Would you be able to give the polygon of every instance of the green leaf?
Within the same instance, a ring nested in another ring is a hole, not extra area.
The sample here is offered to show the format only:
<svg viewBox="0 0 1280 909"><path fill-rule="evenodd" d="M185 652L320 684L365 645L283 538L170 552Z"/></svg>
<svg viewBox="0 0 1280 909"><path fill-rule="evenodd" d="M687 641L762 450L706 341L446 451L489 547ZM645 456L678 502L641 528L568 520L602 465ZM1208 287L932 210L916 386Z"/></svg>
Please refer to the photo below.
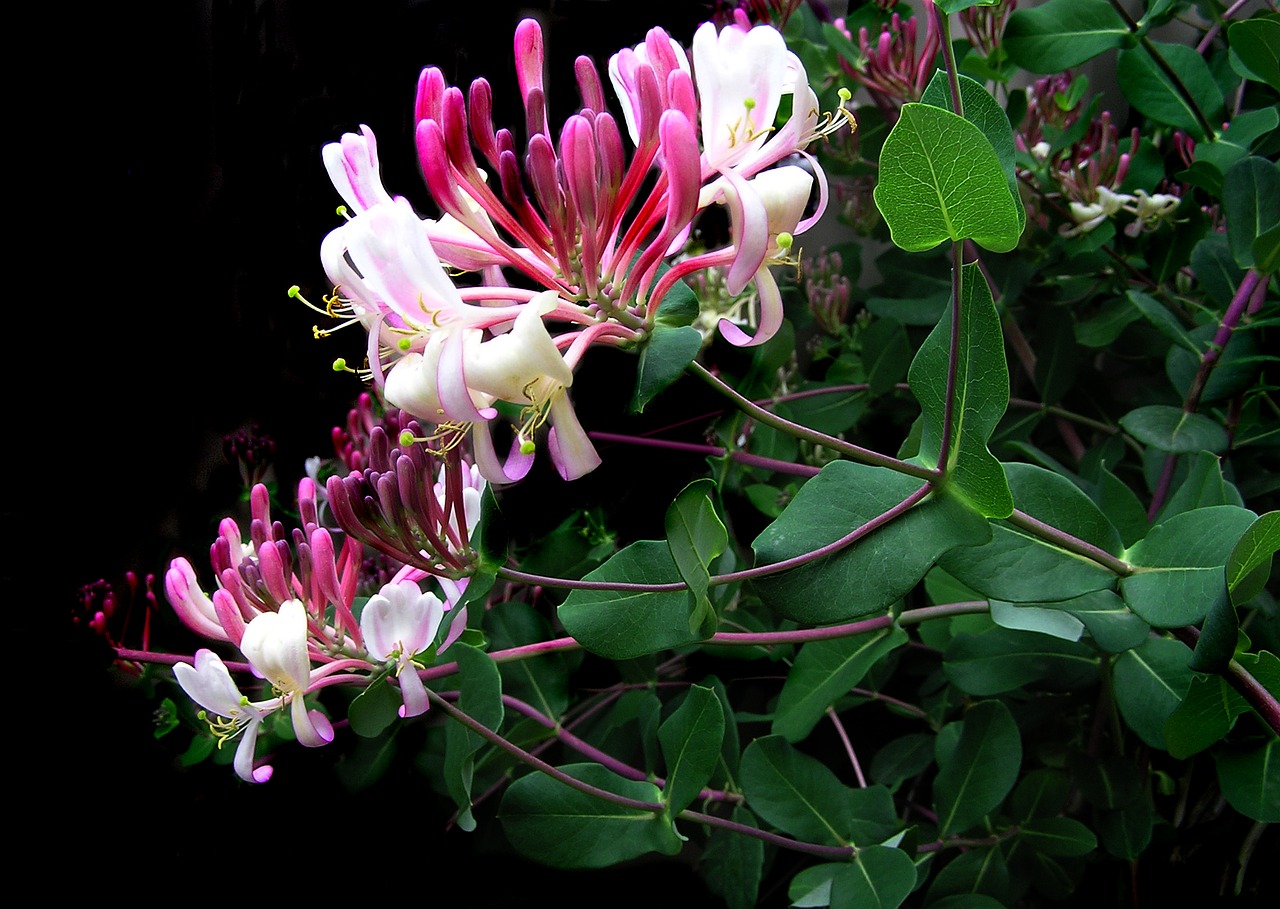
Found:
<svg viewBox="0 0 1280 909"><path fill-rule="evenodd" d="M862 333L862 358L865 365L869 393L874 396L882 395L892 391L895 385L904 378L911 355L911 346L902 323L890 318L881 318L871 322ZM843 431L854 424L851 423L836 430ZM820 428L805 419L804 424Z"/></svg>
<svg viewBox="0 0 1280 909"><path fill-rule="evenodd" d="M907 643L906 631L895 625L857 635L808 643L801 648L779 696L771 732L794 743L806 738L831 705L856 685L882 656Z"/></svg>
<svg viewBox="0 0 1280 909"><path fill-rule="evenodd" d="M1140 646L1119 656L1113 666L1113 692L1120 713L1128 726L1148 745L1163 751L1167 749L1164 733L1165 724L1183 699L1189 687L1193 675L1188 665L1191 652L1182 642L1166 638L1149 638Z"/></svg>
<svg viewBox="0 0 1280 909"><path fill-rule="evenodd" d="M1221 197L1223 188L1223 174L1235 163L1248 155L1260 139L1271 134L1280 123L1280 116L1275 107L1271 107L1241 113L1232 118L1212 141L1198 143L1194 149L1193 171L1199 164L1217 171L1216 179L1206 173L1210 185L1205 187L1216 197Z"/></svg>
<svg viewBox="0 0 1280 909"><path fill-rule="evenodd" d="M1018 784L1010 798L1009 813L1016 822L1020 823L1030 819L1056 816L1062 812L1072 790L1073 780L1061 770L1050 768L1041 768L1027 773Z"/></svg>
<svg viewBox="0 0 1280 909"><path fill-rule="evenodd" d="M914 863L902 850L888 846L875 845L860 849L852 864L837 867L832 878L830 906L834 909L865 909L870 906L879 909L896 909L910 894L916 882L916 871Z"/></svg>
<svg viewBox="0 0 1280 909"><path fill-rule="evenodd" d="M1253 242L1252 251L1255 262L1255 270L1264 275L1270 275L1280 269L1280 225L1277 225L1257 237Z"/></svg>
<svg viewBox="0 0 1280 909"><path fill-rule="evenodd" d="M1226 432L1221 425L1208 417L1197 413L1188 413L1181 408L1169 405L1147 405L1135 409L1121 417L1119 421L1122 427L1140 442L1162 451L1174 453L1190 453L1204 451L1218 453L1225 450L1229 442Z"/></svg>
<svg viewBox="0 0 1280 909"><path fill-rule="evenodd" d="M668 818L663 814L618 805L583 792L542 773L531 773L512 782L502 798L499 814L507 838L521 854L555 868L604 868L654 851L673 856L680 851L682 843ZM581 763L557 768L575 779L614 794L639 801L660 803L660 792L653 783L625 779L597 764Z"/></svg>
<svg viewBox="0 0 1280 909"><path fill-rule="evenodd" d="M398 717L398 712L403 700L385 677L367 686L352 702L348 711L348 718L352 731L361 737L376 738L392 725Z"/></svg>
<svg viewBox="0 0 1280 909"><path fill-rule="evenodd" d="M574 589L558 609L558 615L567 632L591 652L616 660L627 659L694 642L700 638L689 631L688 593L683 590L659 592L627 590L598 590ZM660 584L678 582L680 578L667 544L661 541L638 541L620 551L602 565L585 576L585 580L618 583Z"/></svg>
<svg viewBox="0 0 1280 909"><path fill-rule="evenodd" d="M1196 356L1200 356L1201 348L1191 338L1187 331L1178 320L1164 305L1154 298L1139 291L1132 290L1125 294L1130 303L1164 335Z"/></svg>
<svg viewBox="0 0 1280 909"><path fill-rule="evenodd" d="M1098 830L1103 846L1110 855L1124 860L1135 861L1145 852L1150 842L1155 819L1154 812L1148 797L1140 801L1102 815L1099 819Z"/></svg>
<svg viewBox="0 0 1280 909"><path fill-rule="evenodd" d="M995 6L1000 0L938 0L935 5L942 12L949 15L955 13L977 6Z"/></svg>
<svg viewBox="0 0 1280 909"><path fill-rule="evenodd" d="M1223 188L1222 168L1206 159L1193 161L1191 165L1175 174L1175 179L1204 190L1217 199L1221 196ZM1232 162L1239 157L1234 146L1229 146L1221 150L1223 156ZM1198 143L1196 153L1207 152L1219 143Z"/></svg>
<svg viewBox="0 0 1280 909"><path fill-rule="evenodd" d="M1018 244L1024 217L1020 202L1011 194L997 154L979 128L951 112L926 104L906 103L885 142L880 159L880 169L873 199L888 225L894 244L912 253L928 250L947 240L971 239L992 252L1008 252Z"/></svg>
<svg viewBox="0 0 1280 909"><path fill-rule="evenodd" d="M1242 506L1242 500L1237 490L1223 475L1221 459L1205 450L1188 458L1189 464L1186 474L1157 516L1156 523L1163 523L1175 515L1200 508L1218 505L1231 505Z"/></svg>
<svg viewBox="0 0 1280 909"><path fill-rule="evenodd" d="M1185 130L1199 141L1208 139L1195 112L1196 107L1210 123L1221 121L1223 109L1223 96L1204 58L1192 46L1151 41L1151 47L1163 57L1177 74L1191 96L1190 100L1183 95L1159 66L1144 46L1120 51L1116 67L1117 80L1125 87L1125 97L1140 113L1157 122Z"/></svg>
<svg viewBox="0 0 1280 909"><path fill-rule="evenodd" d="M700 479L692 482L681 491L666 512L665 526L670 553L682 579L688 585L689 619L690 633L699 638L710 637L716 630L718 619L707 595L710 577L709 564L724 551L728 539L727 532L708 495L717 488L711 479Z"/></svg>
<svg viewBox="0 0 1280 909"><path fill-rule="evenodd" d="M983 517L1006 517L1014 509L1003 467L986 446L1009 403L1009 377L999 317L985 279L976 264L963 267L955 395L952 411L952 436L945 485L948 496L957 498ZM920 444L920 459L933 466L937 464L946 409L947 379L951 329L950 308L924 342L909 368L909 383L920 404L924 419Z"/></svg>
<svg viewBox="0 0 1280 909"><path fill-rule="evenodd" d="M1266 83L1280 93L1280 22L1273 18L1255 18L1244 21L1233 22L1228 28L1227 33L1231 53L1230 60L1233 69L1243 78Z"/></svg>
<svg viewBox="0 0 1280 909"><path fill-rule="evenodd" d="M979 896L1000 901L996 904L1003 907L1010 902L1010 875L1002 850L997 847L971 848L955 856L939 872L929 887L927 903L931 908L940 905L940 900Z"/></svg>
<svg viewBox="0 0 1280 909"><path fill-rule="evenodd" d="M1231 552L1226 565L1226 580L1232 603L1239 606L1252 599L1262 591L1269 577L1276 552L1280 550L1280 511L1270 511L1260 516L1245 531Z"/></svg>
<svg viewBox="0 0 1280 909"><path fill-rule="evenodd" d="M1150 626L1126 606L1122 598L1111 590L1099 590L1072 599L1044 605L1063 610L1082 622L1098 648L1106 652L1119 653L1139 645L1151 631Z"/></svg>
<svg viewBox="0 0 1280 909"><path fill-rule="evenodd" d="M1253 246L1254 240L1280 223L1280 170L1275 163L1253 156L1235 162L1225 174L1222 208L1225 217L1230 248L1236 263L1243 269L1254 265Z"/></svg>
<svg viewBox="0 0 1280 909"><path fill-rule="evenodd" d="M1021 841L1035 851L1052 856L1081 856L1089 854L1097 848L1097 840L1094 834L1082 823L1074 819L1062 817L1045 817L1026 821L1021 825L1019 837Z"/></svg>
<svg viewBox="0 0 1280 909"><path fill-rule="evenodd" d="M499 666L503 692L533 705L548 717L557 718L562 716L569 703L569 672L581 660L581 654L557 652L503 663ZM502 608L485 611L484 630L489 639L491 652L537 643L554 638L549 622L529 604L512 600L503 603Z"/></svg>
<svg viewBox="0 0 1280 909"><path fill-rule="evenodd" d="M988 523L949 497L933 496L834 555L752 582L767 607L789 619L808 624L827 624L884 611L916 585L941 554L954 547L988 539ZM922 486L922 481L887 469L845 461L829 462L818 475L808 480L783 512L752 542L758 567L808 553L844 537L905 500ZM833 597L836 590L856 591L856 595Z"/></svg>
<svg viewBox="0 0 1280 909"><path fill-rule="evenodd" d="M1071 779L1090 803L1100 809L1113 809L1141 802L1147 798L1148 784L1143 772L1134 765L1134 758L1111 754L1095 755L1073 751L1067 756Z"/></svg>
<svg viewBox="0 0 1280 909"><path fill-rule="evenodd" d="M1240 538L1257 517L1252 512L1230 504L1197 509L1177 515L1153 528L1146 537L1127 550L1124 558L1136 568L1134 573L1120 580L1121 592L1130 608L1155 628L1178 627L1199 622L1225 587L1225 565Z"/></svg>
<svg viewBox="0 0 1280 909"><path fill-rule="evenodd" d="M933 761L933 736L923 733L910 733L888 742L873 755L869 769L870 779L895 791L903 782L922 773Z"/></svg>
<svg viewBox="0 0 1280 909"><path fill-rule="evenodd" d="M778 735L755 739L745 750L740 763L740 781L749 806L762 819L798 839L830 845L873 844L886 839L897 827L897 819L891 796L884 787L873 786L855 791L843 785L826 765L796 749Z"/></svg>
<svg viewBox="0 0 1280 909"><path fill-rule="evenodd" d="M1231 253L1227 236L1218 232L1210 232L1203 237L1192 250L1190 263L1201 290L1212 302L1224 310L1229 306L1244 275L1243 271L1237 266Z"/></svg>
<svg viewBox="0 0 1280 909"><path fill-rule="evenodd" d="M700 351L703 339L701 333L694 327L670 327L657 323L654 327L652 334L641 350L638 359L636 384L630 407L632 413L641 413L649 402L660 392L676 381Z"/></svg>
<svg viewBox="0 0 1280 909"><path fill-rule="evenodd" d="M1020 215L1020 229L1025 226L1025 209L1021 204L1016 168L1013 128L1004 109L979 82L964 75L958 75L958 81L965 119L974 124L990 142L1003 171L1012 197L1019 202L1017 206ZM945 72L938 70L933 76L921 97L920 102L951 111L950 90Z"/></svg>
<svg viewBox="0 0 1280 909"><path fill-rule="evenodd" d="M668 290L660 303L649 339L641 346L637 368L637 380L630 406L632 413L640 413L655 396L679 378L701 348L703 335L695 328L690 327L699 314L699 303L693 291L683 282L678 282ZM661 277L669 267L665 265L660 268L657 276Z"/></svg>
<svg viewBox="0 0 1280 909"><path fill-rule="evenodd" d="M1050 680L1058 690L1086 684L1096 677L1097 657L1088 646L1035 633L997 628L980 634L958 633L945 648L943 668L947 679L965 693L975 696L988 696L1012 691L1033 682Z"/></svg>
<svg viewBox="0 0 1280 909"><path fill-rule="evenodd" d="M700 869L708 889L723 900L729 909L756 909L764 859L764 845L762 840L718 827L712 827L709 832L707 845L700 862ZM732 822L751 827L759 827L753 814L742 805L734 805L729 818Z"/></svg>
<svg viewBox="0 0 1280 909"><path fill-rule="evenodd" d="M1124 328L1141 316L1125 298L1115 298L1104 303L1099 311L1084 321L1078 322L1074 325L1073 333L1077 343L1090 348L1098 348L1105 347L1119 337Z"/></svg>
<svg viewBox="0 0 1280 909"><path fill-rule="evenodd" d="M975 704L964 715L962 732L957 746L947 758L939 761L940 769L933 786L934 802L940 836L960 832L974 825L1000 804L1013 788L1021 764L1022 748L1018 728L1007 708L1000 701L988 700Z"/></svg>
<svg viewBox="0 0 1280 909"><path fill-rule="evenodd" d="M1234 747L1214 752L1219 784L1229 804L1237 811L1249 818L1264 823L1280 823L1280 750L1277 746L1280 739L1273 735L1263 744L1250 747Z"/></svg>
<svg viewBox="0 0 1280 909"><path fill-rule="evenodd" d="M1239 618L1225 588L1219 591L1217 596L1208 608L1199 637L1195 644L1189 667L1198 672L1216 672L1225 671L1231 659L1235 656L1240 639Z"/></svg>
<svg viewBox="0 0 1280 909"><path fill-rule="evenodd" d="M501 696L501 679L496 665L487 654L458 641L449 648L448 655L459 665L456 680L460 694L455 706L491 730L497 730L502 723L504 712ZM449 722L446 727L446 747L443 774L447 789L459 809L458 824L461 829L471 831L476 825L471 809L471 785L475 766L474 757L476 751L488 744L487 740L458 722Z"/></svg>
<svg viewBox="0 0 1280 909"><path fill-rule="evenodd" d="M1073 642L1079 640L1084 630L1084 624L1068 612L1054 608L1030 604L1016 604L998 600L990 600L991 619L1002 628L1034 632Z"/></svg>
<svg viewBox="0 0 1280 909"><path fill-rule="evenodd" d="M1106 0L1051 0L1037 7L1015 10L1010 16L1005 28L1003 44L1013 63L1031 72L1043 74L1054 73L1079 65L1112 48L1130 46L1134 41L1125 22Z"/></svg>
<svg viewBox="0 0 1280 909"><path fill-rule="evenodd" d="M710 779L719 760L724 736L725 720L719 699L712 689L692 684L681 706L659 727L658 736L667 770L664 798L671 816L676 815L694 801Z"/></svg>
<svg viewBox="0 0 1280 909"><path fill-rule="evenodd" d="M1205 750L1228 734L1238 714L1249 711L1249 706L1224 678L1218 675L1193 677L1186 695L1165 723L1163 733L1169 754L1176 759L1184 759Z"/></svg>
<svg viewBox="0 0 1280 909"><path fill-rule="evenodd" d="M988 597L1013 602L1045 603L1070 599L1094 591L1112 588L1116 576L1108 569L1011 525L999 523L992 525L992 539L986 544L948 553L939 561L944 570L966 585ZM1118 533L1094 503L1069 479L1031 464L1009 463L1004 466L1018 508L1032 517L1112 553L1121 550Z"/></svg>

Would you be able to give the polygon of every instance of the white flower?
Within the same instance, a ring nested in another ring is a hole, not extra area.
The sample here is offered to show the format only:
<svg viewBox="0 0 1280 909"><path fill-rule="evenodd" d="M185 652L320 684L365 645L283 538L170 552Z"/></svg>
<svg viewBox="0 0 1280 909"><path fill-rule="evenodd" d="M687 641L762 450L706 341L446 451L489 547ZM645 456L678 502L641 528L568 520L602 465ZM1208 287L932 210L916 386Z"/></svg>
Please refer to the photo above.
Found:
<svg viewBox="0 0 1280 909"><path fill-rule="evenodd" d="M175 677L185 692L206 711L220 719L204 716L218 740L218 746L237 735L241 736L233 765L237 775L249 782L266 782L272 776L272 769L268 764L254 769L254 753L260 724L265 717L283 705L280 698L251 703L240 691L220 657L208 649L200 649L195 656L195 666L181 662L174 666Z"/></svg>
<svg viewBox="0 0 1280 909"><path fill-rule="evenodd" d="M317 711L307 711L304 696L310 684L310 660L307 645L307 616L303 602L295 599L282 602L278 612L266 612L254 618L246 627L240 648L255 670L271 683L280 694L282 701L291 703L291 717L296 737L304 746L317 747L333 740L333 730L327 718Z"/></svg>
<svg viewBox="0 0 1280 909"><path fill-rule="evenodd" d="M385 585L367 601L361 615L361 631L370 656L379 661L393 660L404 703L399 712L401 717L410 717L422 714L428 709L428 700L424 685L416 671L419 666L413 660L413 656L428 647L434 639L445 613L444 604L433 593L423 593L413 580L403 580Z"/></svg>

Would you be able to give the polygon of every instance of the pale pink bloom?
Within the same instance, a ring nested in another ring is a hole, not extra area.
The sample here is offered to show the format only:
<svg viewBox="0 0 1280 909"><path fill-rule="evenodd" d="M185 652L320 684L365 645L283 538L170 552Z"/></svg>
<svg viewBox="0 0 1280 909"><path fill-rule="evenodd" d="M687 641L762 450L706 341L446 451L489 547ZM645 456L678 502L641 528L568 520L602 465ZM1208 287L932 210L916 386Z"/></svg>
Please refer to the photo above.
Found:
<svg viewBox="0 0 1280 909"><path fill-rule="evenodd" d="M221 658L210 650L200 648L195 655L195 666L179 662L174 667L175 677L185 692L208 713L221 719L206 718L221 747L224 742L240 736L233 765L238 776L249 782L263 783L270 779L273 769L267 764L254 769L254 753L260 725L265 717L281 707L283 703L280 697L252 703L241 693Z"/></svg>
<svg viewBox="0 0 1280 909"><path fill-rule="evenodd" d="M385 585L366 602L361 618L361 626L370 656L379 661L393 661L403 700L399 715L406 718L422 714L429 708L428 697L423 683L416 670L422 667L412 658L433 642L445 612L445 605L432 593L423 593L413 580L401 580Z"/></svg>

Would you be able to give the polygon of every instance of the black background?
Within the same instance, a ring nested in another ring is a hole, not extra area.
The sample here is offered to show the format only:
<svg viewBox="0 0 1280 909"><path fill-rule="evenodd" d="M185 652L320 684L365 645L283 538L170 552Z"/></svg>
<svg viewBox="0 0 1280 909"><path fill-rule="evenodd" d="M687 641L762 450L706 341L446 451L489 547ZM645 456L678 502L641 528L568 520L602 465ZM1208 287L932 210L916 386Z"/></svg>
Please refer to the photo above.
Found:
<svg viewBox="0 0 1280 909"><path fill-rule="evenodd" d="M483 74L495 88L495 121L523 131L510 46L515 24L530 13L543 21L553 122L574 109L573 58L587 53L603 71L609 55L660 24L685 43L713 4L542 0L538 2L212 0L94 5L51 25L59 35L46 88L59 142L47 151L60 177L48 241L67 253L40 267L47 289L35 306L32 330L51 335L40 306L63 306L56 342L57 399L43 427L47 468L30 514L48 546L63 633L80 586L102 578L119 587L126 570L156 574L162 614L155 630L157 648L189 653L200 644L169 616L160 578L173 555L189 556L206 587L213 586L206 556L220 518L239 509L240 481L222 452L226 435L254 425L276 442L276 473L284 496L297 483L307 456L331 454L330 436L361 387L329 367L336 356L360 357L364 342L353 333L316 342L313 316L285 293L295 283L316 300L328 289L317 253L341 202L321 166L320 147L365 122L377 133L385 185L433 215L413 150L411 116L418 72L434 64L460 87ZM386 861L391 888L466 890L470 906L525 902L537 882L556 884L562 905L592 904L601 887L622 881L651 895L676 886L708 898L689 868L669 862L610 872L563 875L485 855L477 837L444 832L438 800L416 800L410 779L355 796L334 785L328 749L281 757L269 785L248 787L226 767L179 768L176 758L190 736L152 737L155 696L110 674L106 650L73 629L57 655L56 708L40 714L54 729L39 766L48 783L30 816L79 870L146 885L254 864L280 872L283 853L323 870L332 850L349 850L354 874L376 882ZM646 451L573 488L584 501L645 502L632 516L660 536L662 510L688 475ZM605 354L574 386L581 410L609 400L595 428L621 418L630 385L612 388L615 366ZM29 597L29 572L10 559L5 582ZM563 486L530 485L523 513L543 495L563 495ZM416 883L404 879L406 862L429 859ZM124 643L140 646L136 623ZM618 488L630 464L630 487Z"/></svg>

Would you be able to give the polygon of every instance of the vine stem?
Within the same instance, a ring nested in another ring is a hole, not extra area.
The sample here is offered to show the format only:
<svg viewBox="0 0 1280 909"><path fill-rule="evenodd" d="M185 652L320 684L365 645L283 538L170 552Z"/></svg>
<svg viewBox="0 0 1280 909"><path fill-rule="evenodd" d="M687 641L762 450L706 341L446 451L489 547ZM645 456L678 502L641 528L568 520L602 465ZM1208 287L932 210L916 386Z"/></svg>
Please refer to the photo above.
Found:
<svg viewBox="0 0 1280 909"><path fill-rule="evenodd" d="M940 474L937 470L912 464L850 443L842 439L812 430L776 415L746 398L695 360L687 368L732 401L737 408L757 421L792 436L824 447L860 462L882 467L925 480L936 480Z"/></svg>
<svg viewBox="0 0 1280 909"><path fill-rule="evenodd" d="M449 702L446 698L428 688L427 694L431 701L452 718L491 743L521 761L567 786L583 793L620 806L635 810L662 814L667 808L661 803L645 802L616 794L576 779L506 739Z"/></svg>
<svg viewBox="0 0 1280 909"><path fill-rule="evenodd" d="M1214 129L1181 78L1146 35L1138 35L1140 27L1118 0L1109 0L1110 4L1125 22L1129 31L1137 37L1144 50L1181 96L1197 121L1207 139L1212 139L1216 134Z"/></svg>
<svg viewBox="0 0 1280 909"><path fill-rule="evenodd" d="M1255 710L1276 735L1280 735L1280 704L1275 696L1263 685L1241 664L1233 658L1228 664L1226 678Z"/></svg>
<svg viewBox="0 0 1280 909"><path fill-rule="evenodd" d="M1006 520L1011 524L1061 548L1094 561L1118 575L1127 576L1134 572L1133 566L1097 546L1045 523L1023 512L1016 509Z"/></svg>
<svg viewBox="0 0 1280 909"><path fill-rule="evenodd" d="M588 436L595 441L611 442L661 448L678 451L703 454L715 458L727 457L736 462L752 467L757 467L775 472L807 477L817 475L821 470L817 467L769 458L742 451L728 449L717 446L634 436L600 431L588 431Z"/></svg>
<svg viewBox="0 0 1280 909"><path fill-rule="evenodd" d="M1190 414L1195 413L1213 370L1217 366L1226 347L1246 312L1254 311L1254 296L1261 297L1266 285L1256 268L1250 268L1240 282L1213 338L1202 355L1196 372L1183 404L1183 413ZM1164 504L1172 484L1177 455L1171 452L1167 454L1147 513L1148 521L1153 520Z"/></svg>

